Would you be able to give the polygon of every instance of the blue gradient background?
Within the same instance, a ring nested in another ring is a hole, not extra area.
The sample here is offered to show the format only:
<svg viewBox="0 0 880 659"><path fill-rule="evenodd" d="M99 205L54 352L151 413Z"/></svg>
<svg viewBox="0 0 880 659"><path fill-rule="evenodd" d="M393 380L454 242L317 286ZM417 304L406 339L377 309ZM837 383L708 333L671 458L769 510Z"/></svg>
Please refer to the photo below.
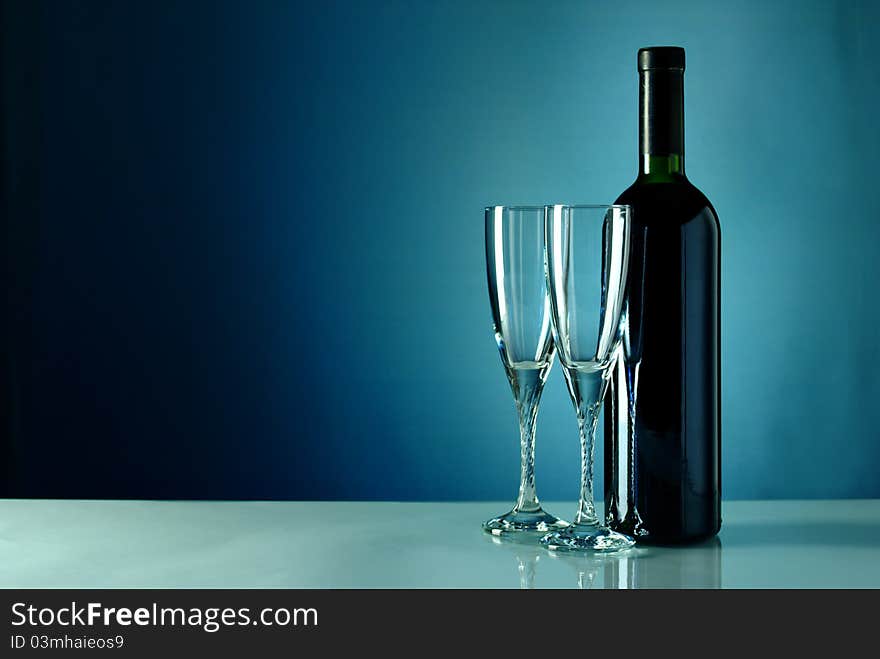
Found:
<svg viewBox="0 0 880 659"><path fill-rule="evenodd" d="M3 169L6 293L4 406L7 464L16 496L350 499L513 499L518 481L518 440L512 400L492 339L485 281L481 208L490 203L612 200L636 175L637 47L677 43L686 47L687 172L720 212L723 237L723 474L725 498L880 497L880 356L877 348L880 210L875 177L880 141L876 110L880 96L875 45L880 37L878 5L853 2L621 2L6 3L3 10ZM576 498L578 476L576 426L560 372L554 368L539 417L538 488L542 498Z"/></svg>

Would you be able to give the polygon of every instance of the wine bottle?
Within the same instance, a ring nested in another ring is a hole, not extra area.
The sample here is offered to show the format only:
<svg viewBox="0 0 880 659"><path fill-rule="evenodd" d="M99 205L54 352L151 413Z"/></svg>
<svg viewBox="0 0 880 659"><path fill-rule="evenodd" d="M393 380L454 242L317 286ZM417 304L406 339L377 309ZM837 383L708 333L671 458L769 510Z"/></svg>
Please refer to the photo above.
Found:
<svg viewBox="0 0 880 659"><path fill-rule="evenodd" d="M715 535L721 526L720 501L720 224L710 201L685 177L683 81L685 50L677 47L651 47L638 50L639 92L639 173L635 181L616 201L632 206L631 255L623 324L624 341L613 371L605 408L605 484L606 522L612 529L632 535L640 542L673 543L694 541Z"/></svg>

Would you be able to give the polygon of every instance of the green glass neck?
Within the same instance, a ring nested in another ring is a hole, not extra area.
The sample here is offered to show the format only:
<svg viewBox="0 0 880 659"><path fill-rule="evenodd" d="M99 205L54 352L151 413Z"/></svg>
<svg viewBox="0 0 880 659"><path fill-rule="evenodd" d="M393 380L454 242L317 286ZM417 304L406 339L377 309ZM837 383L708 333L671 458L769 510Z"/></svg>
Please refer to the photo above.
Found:
<svg viewBox="0 0 880 659"><path fill-rule="evenodd" d="M684 159L683 155L677 154L655 155L642 153L641 158L639 176L639 180L643 182L671 182L685 178L684 165Z"/></svg>

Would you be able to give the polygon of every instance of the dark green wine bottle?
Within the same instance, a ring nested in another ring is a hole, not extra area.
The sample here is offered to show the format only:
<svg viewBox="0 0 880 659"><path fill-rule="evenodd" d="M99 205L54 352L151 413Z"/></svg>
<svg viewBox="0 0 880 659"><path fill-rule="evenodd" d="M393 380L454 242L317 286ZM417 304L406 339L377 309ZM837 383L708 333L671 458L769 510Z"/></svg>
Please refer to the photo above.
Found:
<svg viewBox="0 0 880 659"><path fill-rule="evenodd" d="M720 498L721 475L720 458L720 224L710 201L685 177L683 81L686 55L681 47L653 47L639 50L639 171L637 179L616 201L632 206L631 256L624 320L624 349L615 366L605 406L605 488L606 522L611 528L631 535L641 542L673 543L699 540L717 534L721 523Z"/></svg>

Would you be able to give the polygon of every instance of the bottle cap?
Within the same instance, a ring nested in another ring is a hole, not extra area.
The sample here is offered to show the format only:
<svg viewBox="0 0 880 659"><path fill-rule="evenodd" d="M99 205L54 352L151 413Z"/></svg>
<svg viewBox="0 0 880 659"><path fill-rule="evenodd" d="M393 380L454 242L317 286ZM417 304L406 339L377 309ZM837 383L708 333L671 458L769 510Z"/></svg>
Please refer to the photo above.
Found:
<svg viewBox="0 0 880 659"><path fill-rule="evenodd" d="M638 52L638 68L639 72L654 69L676 69L684 71L685 67L685 51L682 47L663 46L661 47L651 47L641 48Z"/></svg>

